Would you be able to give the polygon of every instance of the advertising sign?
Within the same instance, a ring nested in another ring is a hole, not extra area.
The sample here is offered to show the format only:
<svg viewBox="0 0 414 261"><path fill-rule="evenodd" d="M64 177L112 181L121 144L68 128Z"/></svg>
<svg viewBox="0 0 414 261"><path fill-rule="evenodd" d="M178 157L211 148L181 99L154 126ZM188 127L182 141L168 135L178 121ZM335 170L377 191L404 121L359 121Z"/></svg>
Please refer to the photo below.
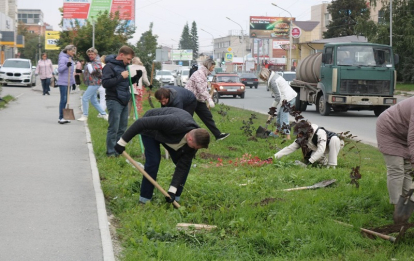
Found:
<svg viewBox="0 0 414 261"><path fill-rule="evenodd" d="M289 45L290 42L288 41L273 41L273 49L282 49L282 46Z"/></svg>
<svg viewBox="0 0 414 261"><path fill-rule="evenodd" d="M172 60L175 61L180 61L178 60L184 61L182 60L188 61L193 60L193 50L189 49L190 50L172 50Z"/></svg>
<svg viewBox="0 0 414 261"><path fill-rule="evenodd" d="M98 13L101 12L107 11L111 13L119 12L120 20L128 20L128 25L135 25L135 0L63 0L63 30L70 30L78 24L82 26L86 24L86 20L91 19L98 16Z"/></svg>
<svg viewBox="0 0 414 261"><path fill-rule="evenodd" d="M46 31L45 34L45 50L59 50L59 47L57 46L57 42L60 38L60 31Z"/></svg>
<svg viewBox="0 0 414 261"><path fill-rule="evenodd" d="M260 38L283 39L289 39L289 34L290 18L286 17L276 17L254 16L250 16L250 38ZM292 19L295 20L295 18Z"/></svg>
<svg viewBox="0 0 414 261"><path fill-rule="evenodd" d="M291 35L292 33L292 38L299 38L301 35L301 29L298 27L293 27L292 30Z"/></svg>

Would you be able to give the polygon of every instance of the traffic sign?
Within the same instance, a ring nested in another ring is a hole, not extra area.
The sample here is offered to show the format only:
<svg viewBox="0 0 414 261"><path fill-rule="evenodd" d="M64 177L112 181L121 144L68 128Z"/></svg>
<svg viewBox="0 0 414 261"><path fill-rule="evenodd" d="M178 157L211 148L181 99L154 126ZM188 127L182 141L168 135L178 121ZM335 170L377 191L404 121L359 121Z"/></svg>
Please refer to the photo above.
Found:
<svg viewBox="0 0 414 261"><path fill-rule="evenodd" d="M225 61L228 62L232 62L233 58L233 53L226 53L225 56Z"/></svg>
<svg viewBox="0 0 414 261"><path fill-rule="evenodd" d="M299 38L301 35L301 29L298 27L293 27L291 31L291 34L293 38Z"/></svg>
<svg viewBox="0 0 414 261"><path fill-rule="evenodd" d="M231 46L230 48L229 46L227 49L228 52L231 52L232 50Z"/></svg>

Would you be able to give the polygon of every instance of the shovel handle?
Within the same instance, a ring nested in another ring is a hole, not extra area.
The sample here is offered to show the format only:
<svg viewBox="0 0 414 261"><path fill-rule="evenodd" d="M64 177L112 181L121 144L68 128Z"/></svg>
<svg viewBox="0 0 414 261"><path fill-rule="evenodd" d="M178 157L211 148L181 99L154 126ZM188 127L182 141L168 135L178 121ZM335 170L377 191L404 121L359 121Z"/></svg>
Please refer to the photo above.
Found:
<svg viewBox="0 0 414 261"><path fill-rule="evenodd" d="M124 151L122 154L130 163L134 165L134 167L138 169L143 175L143 176L153 184L165 197L167 197L171 198L169 194L150 176L145 170L136 163L128 153ZM173 205L177 208L181 207L180 206L174 199Z"/></svg>
<svg viewBox="0 0 414 261"><path fill-rule="evenodd" d="M374 235L381 238L389 241L394 243L396 240L396 238L394 237L383 234L370 230L362 228L360 228L360 230L368 234Z"/></svg>
<svg viewBox="0 0 414 261"><path fill-rule="evenodd" d="M282 191L288 191L303 190L310 189L313 187L309 186L305 186L307 187L299 187L295 188L285 189Z"/></svg>

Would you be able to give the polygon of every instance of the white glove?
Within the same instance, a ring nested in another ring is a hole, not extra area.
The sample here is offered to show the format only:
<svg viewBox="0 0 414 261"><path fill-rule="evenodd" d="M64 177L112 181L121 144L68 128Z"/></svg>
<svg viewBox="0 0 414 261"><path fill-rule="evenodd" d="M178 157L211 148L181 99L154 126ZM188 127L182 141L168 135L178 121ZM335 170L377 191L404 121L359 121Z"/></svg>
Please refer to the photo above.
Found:
<svg viewBox="0 0 414 261"><path fill-rule="evenodd" d="M92 64L89 63L87 66L88 70L90 74L94 71L93 70Z"/></svg>
<svg viewBox="0 0 414 261"><path fill-rule="evenodd" d="M208 100L210 108L214 108L215 107L215 103L213 102L214 101L210 99Z"/></svg>

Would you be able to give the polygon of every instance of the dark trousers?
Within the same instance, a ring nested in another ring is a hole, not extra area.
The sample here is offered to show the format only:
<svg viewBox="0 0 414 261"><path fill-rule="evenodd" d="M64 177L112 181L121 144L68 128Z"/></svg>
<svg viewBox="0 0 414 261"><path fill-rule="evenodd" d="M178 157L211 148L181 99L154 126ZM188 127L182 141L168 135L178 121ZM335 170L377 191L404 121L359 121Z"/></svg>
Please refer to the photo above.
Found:
<svg viewBox="0 0 414 261"><path fill-rule="evenodd" d="M50 90L50 84L51 78L44 78L46 79L41 79L42 88L43 90L43 94L45 94L49 92Z"/></svg>
<svg viewBox="0 0 414 261"><path fill-rule="evenodd" d="M145 135L141 135L142 140L145 150L145 158L146 160L144 166L145 171L155 180L157 179L157 175L161 159L161 154L160 145L163 145L168 151L175 165L177 162L177 155L176 151L165 145L157 141L153 138ZM154 187L155 186L144 177L143 176L141 187L141 191L140 196L148 201L152 198ZM188 169L187 174L181 186L177 188L176 196L179 197L181 194L188 175L190 169Z"/></svg>
<svg viewBox="0 0 414 261"><path fill-rule="evenodd" d="M128 106L124 106L117 101L113 100L106 100L107 107L109 114L108 121L109 125L108 126L106 143L107 147L107 153L106 151L107 156L116 156L117 154L114 147L117 142L122 136L127 129L128 119Z"/></svg>
<svg viewBox="0 0 414 261"><path fill-rule="evenodd" d="M219 129L217 128L213 119L213 117L210 111L207 107L206 103L201 102L197 101L197 105L195 111L195 112L206 126L212 133L215 137L217 139L221 133Z"/></svg>
<svg viewBox="0 0 414 261"><path fill-rule="evenodd" d="M65 85L59 85L60 95L59 112L59 119L60 121L63 117L63 109L65 108L67 101L67 86Z"/></svg>

